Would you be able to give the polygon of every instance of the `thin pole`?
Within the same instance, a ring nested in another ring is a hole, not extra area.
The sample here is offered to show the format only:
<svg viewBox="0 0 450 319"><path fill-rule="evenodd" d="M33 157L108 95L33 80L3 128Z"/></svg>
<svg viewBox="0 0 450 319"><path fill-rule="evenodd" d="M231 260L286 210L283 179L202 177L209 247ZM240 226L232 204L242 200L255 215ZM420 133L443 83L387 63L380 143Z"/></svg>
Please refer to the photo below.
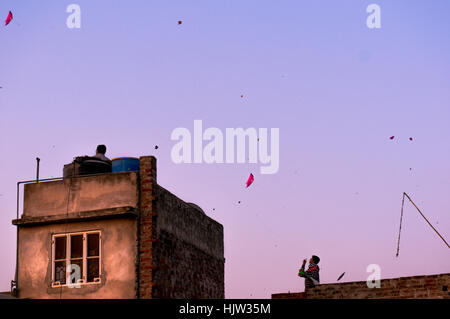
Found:
<svg viewBox="0 0 450 319"><path fill-rule="evenodd" d="M39 182L39 166L40 158L36 157L37 165L37 169L36 182Z"/></svg>
<svg viewBox="0 0 450 319"><path fill-rule="evenodd" d="M414 206L425 220L430 226L438 235L444 242L447 246L449 249L450 247L450 246L447 242L442 236L433 226L423 214L417 206L408 195L404 192L403 195L401 213L400 224L398 241L397 252L396 257L398 257L399 253L400 237L402 220L403 214L404 201L405 195Z"/></svg>
<svg viewBox="0 0 450 319"><path fill-rule="evenodd" d="M403 213L404 201L405 197L405 193L403 193L402 202L401 210L400 225L399 230L398 243L396 257L398 257L399 253L400 238L402 222Z"/></svg>
<svg viewBox="0 0 450 319"><path fill-rule="evenodd" d="M404 194L410 201L415 207L430 226L438 235L444 242L447 246L449 249L450 247L450 246L446 241L441 235L432 225L427 219L416 205L409 196L405 193Z"/></svg>
<svg viewBox="0 0 450 319"><path fill-rule="evenodd" d="M18 182L17 185L17 194L16 198L17 196L16 211L16 215L17 217L15 218L19 219L19 206L20 202L19 204L20 188L20 182Z"/></svg>

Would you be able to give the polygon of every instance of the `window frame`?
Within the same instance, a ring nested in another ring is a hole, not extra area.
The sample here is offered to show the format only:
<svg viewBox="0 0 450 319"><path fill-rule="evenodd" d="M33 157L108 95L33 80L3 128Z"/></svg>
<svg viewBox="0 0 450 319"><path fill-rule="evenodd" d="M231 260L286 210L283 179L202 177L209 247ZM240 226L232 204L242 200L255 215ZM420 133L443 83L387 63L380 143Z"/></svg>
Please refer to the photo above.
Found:
<svg viewBox="0 0 450 319"><path fill-rule="evenodd" d="M101 264L102 256L102 235L100 230L91 230L93 231L74 232L66 233L52 234L51 247L51 267L52 265L51 287L60 287L69 286L69 279L70 275L67 271L67 267L71 264L72 259L78 260L82 259L82 277L79 282L70 285L84 285L101 284L102 270ZM98 256L89 256L90 259L98 258L99 266L98 265L99 273L97 278L96 276L93 282L87 282L88 272L87 266L88 264L88 234L99 234L98 249ZM72 258L71 253L71 237L78 235L82 235L83 241L83 250L82 257ZM66 271L66 281L63 285L59 282L55 282L55 263L65 261ZM66 254L65 259L55 259L56 255L56 239L62 237L66 237Z"/></svg>

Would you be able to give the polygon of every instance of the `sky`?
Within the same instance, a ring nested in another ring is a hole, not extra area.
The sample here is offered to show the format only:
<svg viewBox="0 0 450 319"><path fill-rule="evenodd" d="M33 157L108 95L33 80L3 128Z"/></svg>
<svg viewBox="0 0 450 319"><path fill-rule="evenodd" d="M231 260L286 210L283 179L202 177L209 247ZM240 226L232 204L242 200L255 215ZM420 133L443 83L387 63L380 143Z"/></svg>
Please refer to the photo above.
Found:
<svg viewBox="0 0 450 319"><path fill-rule="evenodd" d="M406 191L445 239L450 242L450 36L450 1L404 0L320 0L273 1L259 0L171 1L77 0L65 1L1 0L0 8L0 291L9 291L15 268L16 228L10 223L16 214L16 182L36 178L36 157L40 158L40 178L62 177L63 166L76 156L93 154L97 144L107 144L107 157L155 155L158 161L158 183L184 200L198 204L208 215L224 226L225 268L225 298L270 298L273 293L304 291L304 280L297 275L302 260L314 254L320 257L320 283L334 283L341 273L346 272L340 282L365 281L370 274L366 268L373 263L380 266L382 279L450 272L450 250L409 202L405 202L399 257L395 257L397 244L402 194ZM173 130L181 126L193 132L194 120L202 120L203 128L279 128L279 170L274 174L260 174L260 163L175 164L171 156ZM381 7L381 28L368 28L366 7L374 2ZM81 28L67 28L67 6L74 3L81 7ZM6 27L3 22L11 9L15 19ZM255 182L246 189L245 184L250 173L255 175Z"/></svg>

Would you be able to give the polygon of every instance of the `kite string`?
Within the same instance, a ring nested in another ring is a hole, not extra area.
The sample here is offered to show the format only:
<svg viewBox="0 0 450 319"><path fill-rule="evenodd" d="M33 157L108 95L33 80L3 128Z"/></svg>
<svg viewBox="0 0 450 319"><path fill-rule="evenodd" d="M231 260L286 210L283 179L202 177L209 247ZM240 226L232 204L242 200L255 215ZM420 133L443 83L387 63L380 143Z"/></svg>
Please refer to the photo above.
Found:
<svg viewBox="0 0 450 319"><path fill-rule="evenodd" d="M417 206L408 195L404 192L403 195L402 205L401 214L400 226L399 233L398 245L397 250L397 255L396 255L398 258L399 251L400 237L401 225L403 213L404 197L406 196L409 200L414 206L425 220L430 226L438 235L444 242L447 246L449 249L450 247L450 246L440 233L436 230L433 226L423 214Z"/></svg>

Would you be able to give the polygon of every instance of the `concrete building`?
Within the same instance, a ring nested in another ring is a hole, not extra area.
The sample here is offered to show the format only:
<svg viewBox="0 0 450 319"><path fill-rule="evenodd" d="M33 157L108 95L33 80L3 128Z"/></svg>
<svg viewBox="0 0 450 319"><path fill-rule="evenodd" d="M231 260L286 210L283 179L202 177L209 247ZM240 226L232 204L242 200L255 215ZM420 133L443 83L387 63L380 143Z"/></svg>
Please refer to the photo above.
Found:
<svg viewBox="0 0 450 319"><path fill-rule="evenodd" d="M12 222L17 226L18 236L16 283L16 296L20 298L224 298L224 263L223 226L206 215L198 206L185 202L157 184L156 158L149 156L139 157L139 171L109 173L93 176L77 176L53 181L24 184L23 214Z"/></svg>
<svg viewBox="0 0 450 319"><path fill-rule="evenodd" d="M450 273L445 274L404 277L380 280L380 288L369 288L366 281L326 284L321 284L313 288L307 288L305 292L272 294L272 299L450 299Z"/></svg>

